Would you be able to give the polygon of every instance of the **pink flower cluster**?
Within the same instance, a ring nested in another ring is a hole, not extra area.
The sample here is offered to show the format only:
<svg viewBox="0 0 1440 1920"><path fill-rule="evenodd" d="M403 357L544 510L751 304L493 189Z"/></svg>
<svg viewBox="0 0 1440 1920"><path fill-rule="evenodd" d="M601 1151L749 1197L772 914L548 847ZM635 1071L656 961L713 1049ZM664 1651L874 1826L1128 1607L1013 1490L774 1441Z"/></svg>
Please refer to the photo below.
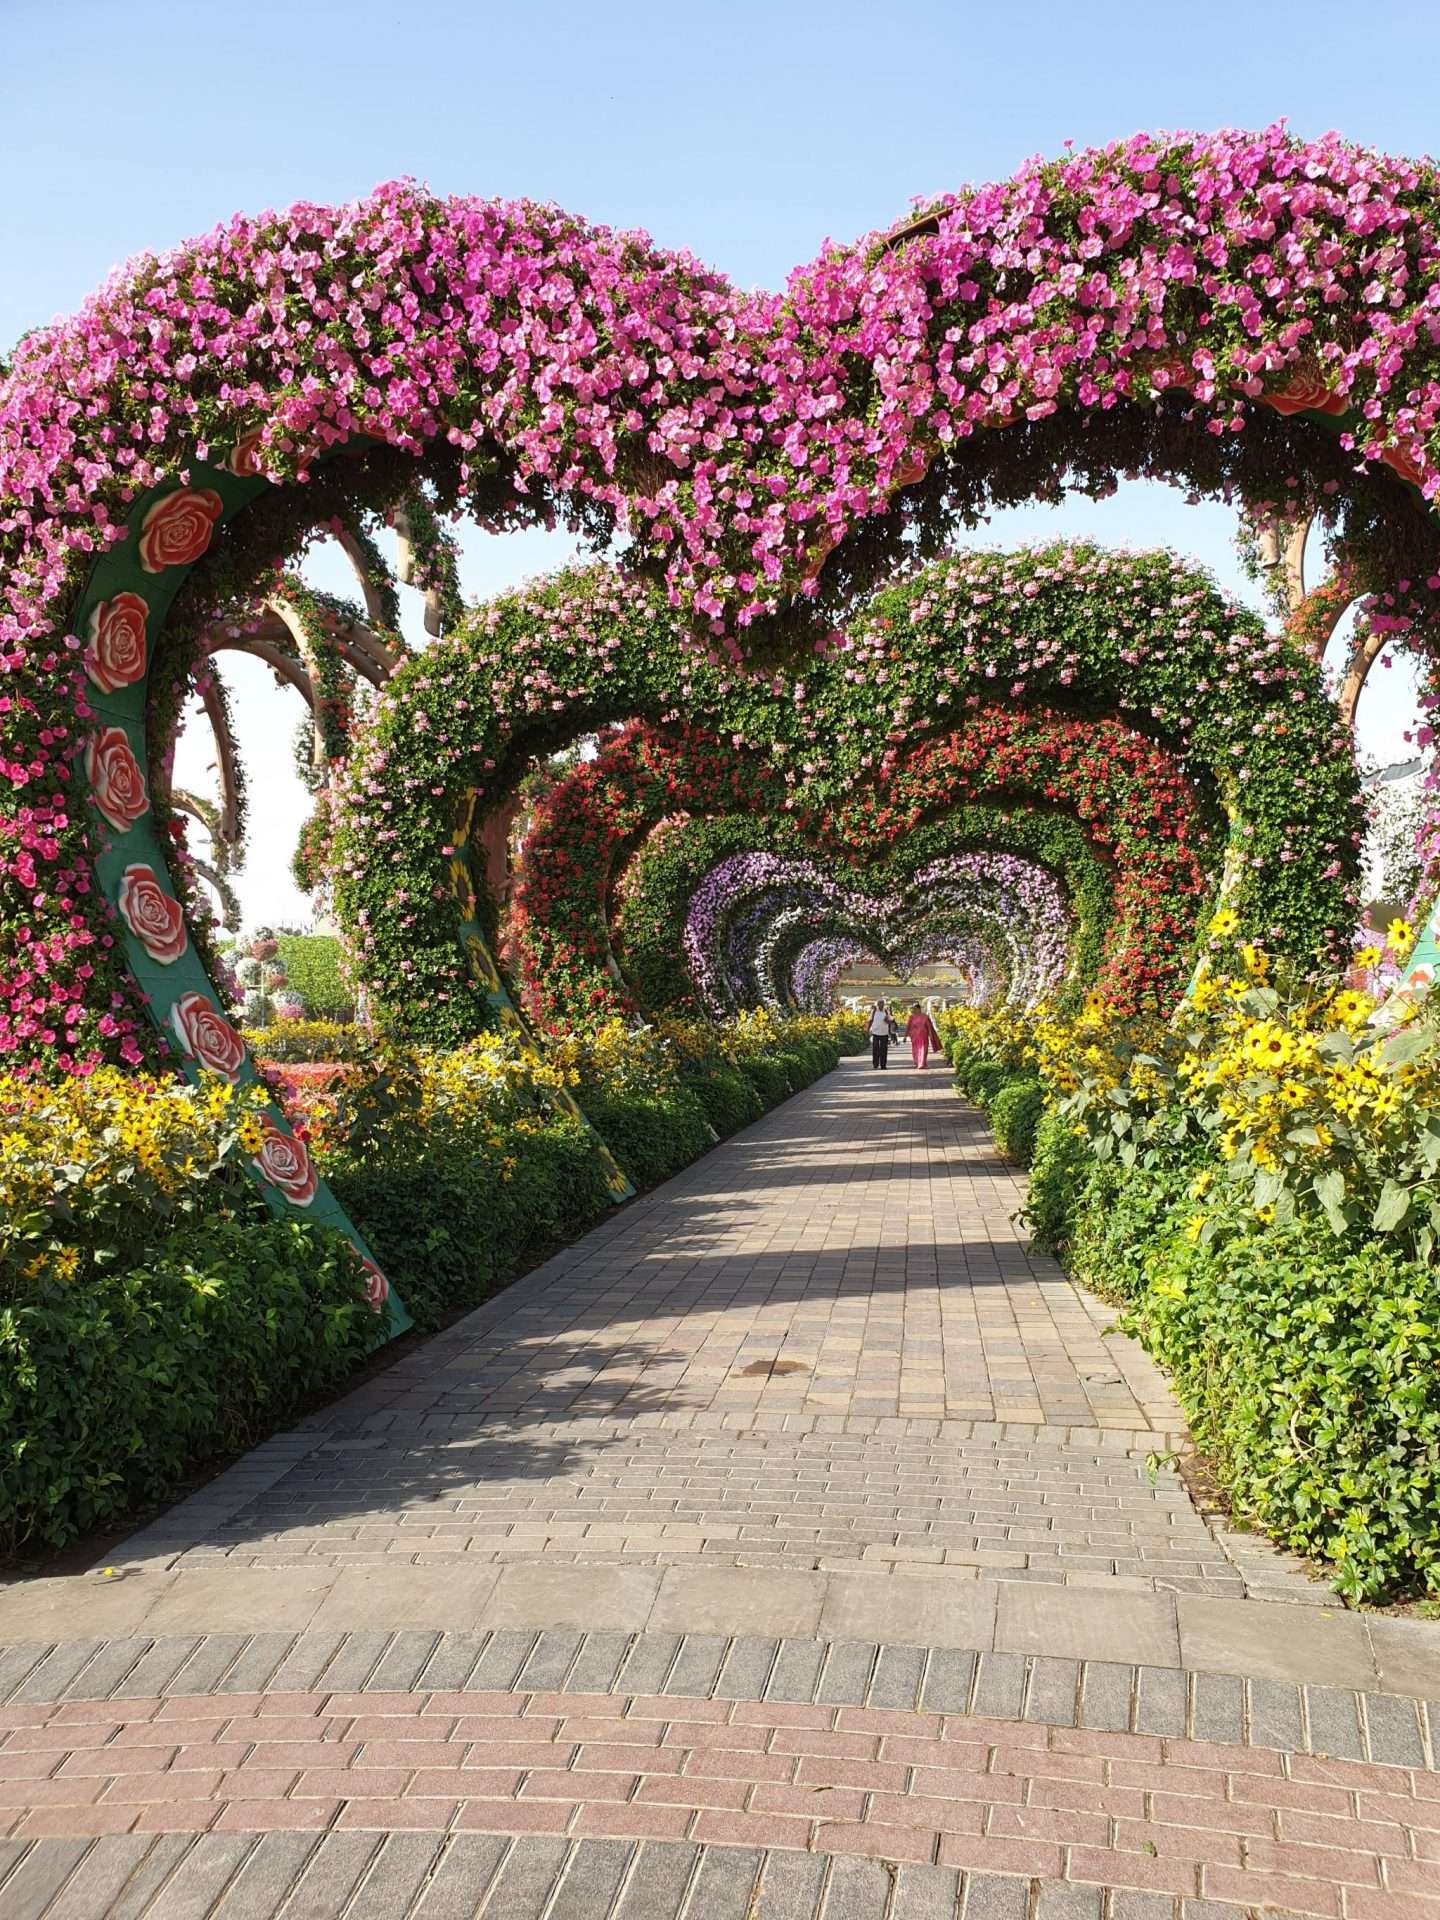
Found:
<svg viewBox="0 0 1440 1920"><path fill-rule="evenodd" d="M533 204L438 199L411 183L387 184L362 202L236 219L199 240L129 265L69 320L22 340L0 389L0 665L10 686L0 809L58 847L31 889L7 824L6 929L37 901L75 900L92 845L72 796L88 720L73 657L85 643L66 629L85 568L127 533L128 512L145 490L203 458L280 481L303 480L320 457L362 435L416 455L441 442L500 519L578 508L611 520L663 564L673 605L723 643L797 593L814 593L825 556L933 469L960 468L973 435L1071 410L1079 420L1180 391L1198 432L1239 434L1252 404L1346 416L1341 444L1361 467L1381 462L1433 501L1440 492L1440 202L1433 170L1324 138L1307 144L1277 126L1259 134L1153 135L1024 167L1012 181L948 196L893 233L827 251L793 276L784 296L742 294L693 260ZM176 521L139 530L142 566L169 566L198 539L218 497L199 485ZM89 945L104 941L107 924L92 902L76 910ZM514 476L514 508L493 506L496 458ZM44 992L17 1015L55 1028L56 1000Z"/></svg>

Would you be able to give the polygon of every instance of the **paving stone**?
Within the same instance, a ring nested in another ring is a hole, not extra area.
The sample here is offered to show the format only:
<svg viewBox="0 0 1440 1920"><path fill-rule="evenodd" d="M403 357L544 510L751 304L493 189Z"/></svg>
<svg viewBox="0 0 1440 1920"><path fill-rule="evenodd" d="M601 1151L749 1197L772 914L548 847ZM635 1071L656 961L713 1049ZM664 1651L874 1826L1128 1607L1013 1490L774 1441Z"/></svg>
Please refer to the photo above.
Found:
<svg viewBox="0 0 1440 1920"><path fill-rule="evenodd" d="M385 1838L345 1912L345 1920L396 1920L396 1916L406 1914L443 1850L444 1842L429 1834L391 1833Z"/></svg>
<svg viewBox="0 0 1440 1920"><path fill-rule="evenodd" d="M518 1678L518 1684L525 1689L552 1690L562 1687L584 1640L584 1634L571 1630L550 1630L540 1635Z"/></svg>
<svg viewBox="0 0 1440 1920"><path fill-rule="evenodd" d="M820 1911L820 1899L827 1866L826 1857L772 1850L765 1856L758 1888L753 1897L754 1920L815 1920Z"/></svg>
<svg viewBox="0 0 1440 1920"><path fill-rule="evenodd" d="M804 1703L813 1702L826 1649L821 1644L795 1640L782 1641L764 1697L770 1700Z"/></svg>
<svg viewBox="0 0 1440 1920"><path fill-rule="evenodd" d="M490 1636L482 1632L449 1632L441 1634L416 1684L439 1691L465 1688Z"/></svg>
<svg viewBox="0 0 1440 1920"><path fill-rule="evenodd" d="M1307 1704L1312 1752L1339 1758L1364 1759L1365 1751L1356 1698L1333 1689L1316 1688L1308 1690Z"/></svg>
<svg viewBox="0 0 1440 1920"><path fill-rule="evenodd" d="M1292 1684L1262 1680L1253 1680L1248 1683L1249 1709L1249 1737L1255 1744L1290 1751L1301 1750L1304 1740L1301 1690Z"/></svg>
<svg viewBox="0 0 1440 1920"><path fill-rule="evenodd" d="M953 1920L959 1908L960 1876L952 1869L906 1862L898 1865L894 1874L894 1892L890 1920Z"/></svg>
<svg viewBox="0 0 1440 1920"><path fill-rule="evenodd" d="M345 1903L362 1880L385 1840L380 1834L359 1832L334 1832L321 1836L296 1884L280 1910L279 1920L321 1920L321 1916L337 1915L348 1911Z"/></svg>
<svg viewBox="0 0 1440 1920"><path fill-rule="evenodd" d="M630 1635L618 1632L585 1633L582 1647L569 1678L569 1686L577 1692L609 1690L615 1682L630 1644Z"/></svg>
<svg viewBox="0 0 1440 1920"><path fill-rule="evenodd" d="M1192 1687L1191 1718L1192 1738L1232 1744L1242 1742L1244 1735L1244 1682L1235 1676L1201 1673L1194 1676Z"/></svg>
<svg viewBox="0 0 1440 1920"><path fill-rule="evenodd" d="M146 1911L146 1920L205 1920L257 1842L251 1834L209 1835L184 1854L171 1876Z"/></svg>
<svg viewBox="0 0 1440 1920"><path fill-rule="evenodd" d="M1135 1685L1135 1669L1127 1665L1091 1661L1083 1663L1079 1725L1099 1730L1121 1731L1129 1728Z"/></svg>
<svg viewBox="0 0 1440 1920"><path fill-rule="evenodd" d="M880 1647L870 1686L869 1703L875 1707L898 1709L916 1709L918 1702L918 1692L925 1673L926 1658L925 1649L905 1647Z"/></svg>
<svg viewBox="0 0 1440 1920"><path fill-rule="evenodd" d="M1110 1897L1111 1904L1107 1920L1175 1920L1176 1902L1170 1895L1133 1890L1113 1890ZM1233 1911L1227 1920L1236 1920Z"/></svg>
<svg viewBox="0 0 1440 1920"><path fill-rule="evenodd" d="M105 1913L104 1920L140 1920L151 1911L152 1902L196 1843L190 1833L163 1834L157 1838ZM96 1847L107 1847L111 1842L101 1840Z"/></svg>
<svg viewBox="0 0 1440 1920"><path fill-rule="evenodd" d="M1063 1883L1046 1883L1040 1887L1033 1908L1034 1920L1102 1920L1104 1896L1103 1889Z"/></svg>
<svg viewBox="0 0 1440 1920"><path fill-rule="evenodd" d="M973 1694L972 1710L978 1715L1001 1718L1020 1717L1023 1702L1026 1672L1025 1656L1017 1653L984 1653L979 1658Z"/></svg>
<svg viewBox="0 0 1440 1920"><path fill-rule="evenodd" d="M1369 1757L1376 1762L1406 1766L1422 1767L1426 1765L1425 1749L1415 1703L1409 1700L1374 1694L1364 1697L1364 1715L1368 1733Z"/></svg>
<svg viewBox="0 0 1440 1920"><path fill-rule="evenodd" d="M414 1686L439 1641L440 1636L436 1631L408 1630L397 1633L373 1673L370 1684L380 1689L404 1689Z"/></svg>
<svg viewBox="0 0 1440 1920"><path fill-rule="evenodd" d="M710 1698L729 1644L724 1635L689 1634L683 1637L676 1659L665 1681L663 1690L667 1693L703 1698Z"/></svg>
<svg viewBox="0 0 1440 1920"><path fill-rule="evenodd" d="M689 1844L643 1844L639 1849L612 1920L678 1920L694 1875L699 1849ZM775 1920L789 1920L789 1915L776 1915ZM705 1915L698 1915L695 1920L705 1920Z"/></svg>
<svg viewBox="0 0 1440 1920"><path fill-rule="evenodd" d="M681 1635L654 1631L635 1635L620 1670L618 1683L625 1691L640 1694L658 1693L664 1690L665 1681L680 1651Z"/></svg>
<svg viewBox="0 0 1440 1920"><path fill-rule="evenodd" d="M622 1840L584 1839L574 1847L550 1906L545 1911L545 1920L594 1920L609 1913L634 1851L634 1843ZM514 1920L530 1920L517 1912ZM506 1920L510 1920L510 1912L507 1908Z"/></svg>
<svg viewBox="0 0 1440 1920"><path fill-rule="evenodd" d="M227 1887L215 1912L217 1920L258 1920L258 1916L278 1914L319 1843L313 1833L273 1832L262 1835Z"/></svg>
<svg viewBox="0 0 1440 1920"><path fill-rule="evenodd" d="M150 1835L106 1835L89 1848L63 1888L45 1911L46 1920L97 1920L112 1913L126 1884L144 1858L153 1841ZM0 1911L9 1914L9 1903L0 1889ZM0 1881L4 1866L0 1865Z"/></svg>
<svg viewBox="0 0 1440 1920"><path fill-rule="evenodd" d="M1028 1880L1012 1879L986 1874L966 1874L962 1910L963 1920L1029 1920L1031 1903L1031 1886Z"/></svg>
<svg viewBox="0 0 1440 1920"><path fill-rule="evenodd" d="M473 1668L467 1684L472 1689L481 1690L513 1686L531 1654L539 1637L533 1630L503 1629L493 1633L485 1650Z"/></svg>
<svg viewBox="0 0 1440 1920"><path fill-rule="evenodd" d="M47 1839L35 1843L13 1868L0 1889L5 1920L37 1920L80 1863L89 1843L85 1840Z"/></svg>
<svg viewBox="0 0 1440 1920"><path fill-rule="evenodd" d="M244 1649L217 1684L216 1691L229 1693L254 1691L262 1688L269 1682L292 1648L295 1636L289 1633L263 1632L250 1635Z"/></svg>
<svg viewBox="0 0 1440 1920"><path fill-rule="evenodd" d="M744 1635L732 1641L713 1690L715 1697L730 1700L757 1700L765 1697L766 1687L779 1647L779 1641Z"/></svg>
<svg viewBox="0 0 1440 1920"><path fill-rule="evenodd" d="M1030 1661L1023 1708L1025 1720L1067 1727L1075 1726L1077 1714L1077 1695L1080 1677L1080 1662L1037 1656Z"/></svg>
<svg viewBox="0 0 1440 1920"><path fill-rule="evenodd" d="M432 1873L412 1911L414 1920L472 1920L491 1886L509 1844L503 1836L478 1833L452 1834L445 1839ZM518 1888L516 1904L503 1910L526 1916L540 1911L538 1904L527 1908L523 1888Z"/></svg>
<svg viewBox="0 0 1440 1920"><path fill-rule="evenodd" d="M1137 1732L1183 1739L1187 1731L1188 1691L1186 1675L1181 1671L1141 1665L1138 1673L1137 1694L1133 1725Z"/></svg>
<svg viewBox="0 0 1440 1920"><path fill-rule="evenodd" d="M83 1673L92 1660L103 1651L105 1643L97 1641L82 1641L63 1644L51 1651L15 1690L11 1698L17 1702L47 1703L62 1699L70 1687Z"/></svg>
<svg viewBox="0 0 1440 1920"><path fill-rule="evenodd" d="M839 1856L832 1858L820 1920L884 1920L892 1889L891 1873L879 1862Z"/></svg>
<svg viewBox="0 0 1440 1920"><path fill-rule="evenodd" d="M815 1694L817 1703L861 1706L865 1701L879 1649L874 1644L842 1642L831 1643Z"/></svg>
<svg viewBox="0 0 1440 1920"><path fill-rule="evenodd" d="M751 1900L763 1856L757 1850L730 1846L703 1846L685 1910L686 1920L750 1920Z"/></svg>
<svg viewBox="0 0 1440 1920"><path fill-rule="evenodd" d="M33 1646L0 1647L0 1702L8 1700L13 1692L39 1663L47 1650Z"/></svg>
<svg viewBox="0 0 1440 1920"><path fill-rule="evenodd" d="M974 1653L936 1648L929 1656L920 1703L923 1710L962 1713L970 1709L977 1668L978 1656Z"/></svg>
<svg viewBox="0 0 1440 1920"><path fill-rule="evenodd" d="M223 1676L243 1652L248 1643L248 1635L224 1634L207 1634L200 1641L193 1654L176 1672L161 1691L165 1693L189 1692L206 1693L218 1687Z"/></svg>

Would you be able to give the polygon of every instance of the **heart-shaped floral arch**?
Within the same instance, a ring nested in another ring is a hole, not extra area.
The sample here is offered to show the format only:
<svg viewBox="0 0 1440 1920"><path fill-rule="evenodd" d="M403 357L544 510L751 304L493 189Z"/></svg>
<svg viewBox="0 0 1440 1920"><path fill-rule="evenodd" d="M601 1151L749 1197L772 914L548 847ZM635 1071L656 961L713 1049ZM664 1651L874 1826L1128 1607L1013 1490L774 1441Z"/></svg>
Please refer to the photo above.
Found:
<svg viewBox="0 0 1440 1920"><path fill-rule="evenodd" d="M1075 913L1069 975L1077 991L1097 979L1110 1003L1124 1007L1180 992L1201 908L1218 878L1219 838L1208 836L1180 771L1162 750L1111 721L1080 723L1044 711L980 708L961 731L927 741L827 816L788 811L785 779L758 755L724 751L712 737L684 729L630 729L548 792L535 808L508 922L533 1011L546 1026L583 1024L618 1013L694 1004L714 1008L726 993L692 964L714 941L692 932L695 899L725 863L750 852L794 859L821 850L842 892L866 888L901 905L916 885L921 900L939 897L920 877L939 860L994 845L1019 853L1056 876Z"/></svg>
<svg viewBox="0 0 1440 1920"><path fill-rule="evenodd" d="M1425 647L1440 565L1432 505L1440 491L1440 362L1435 303L1440 207L1433 170L1325 139L1306 144L1277 127L1259 135L1151 136L1025 168L1013 181L951 197L794 275L784 298L742 294L692 261L534 205L439 199L403 184L339 210L307 206L246 220L125 270L71 320L22 340L0 384L0 651L5 667L3 1052L79 1071L100 1058L153 1058L165 1032L194 1060L229 1044L191 994L215 1000L186 958L156 957L179 938L167 851L146 828L145 668L168 649L164 622L182 582L193 609L259 586L329 514L399 501L423 470L439 496L501 526L562 512L602 537L624 528L637 566L662 573L680 644L785 657L827 634L908 551L932 552L985 503L1048 495L1063 483L1103 488L1124 470L1334 518L1357 587L1390 592L1393 621ZM1302 948L1342 917L1316 900L1282 923ZM172 690L194 667L182 648L165 665ZM303 1191L288 1147L270 1170Z"/></svg>

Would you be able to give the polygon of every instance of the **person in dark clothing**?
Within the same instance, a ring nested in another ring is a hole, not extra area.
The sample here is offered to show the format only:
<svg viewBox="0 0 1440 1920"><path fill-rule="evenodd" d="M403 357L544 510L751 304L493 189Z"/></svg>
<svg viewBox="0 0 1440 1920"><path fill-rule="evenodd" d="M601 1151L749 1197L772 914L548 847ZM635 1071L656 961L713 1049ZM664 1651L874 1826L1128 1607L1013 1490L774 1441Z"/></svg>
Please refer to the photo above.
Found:
<svg viewBox="0 0 1440 1920"><path fill-rule="evenodd" d="M871 1039L872 1057L872 1069L888 1069L888 1053L890 1040L894 1031L894 1024L883 999L874 1002L867 1026L867 1031Z"/></svg>

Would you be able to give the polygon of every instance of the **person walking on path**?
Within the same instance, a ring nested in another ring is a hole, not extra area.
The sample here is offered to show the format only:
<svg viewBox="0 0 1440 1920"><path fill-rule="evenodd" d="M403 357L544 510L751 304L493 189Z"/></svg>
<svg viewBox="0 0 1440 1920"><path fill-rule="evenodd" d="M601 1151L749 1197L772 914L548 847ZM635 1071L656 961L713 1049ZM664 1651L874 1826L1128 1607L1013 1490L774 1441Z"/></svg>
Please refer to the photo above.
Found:
<svg viewBox="0 0 1440 1920"><path fill-rule="evenodd" d="M929 1013L917 1001L906 1024L906 1032L911 1044L914 1063L917 1070L923 1070L927 1065L929 1051L932 1047L939 1051L941 1042L937 1030Z"/></svg>
<svg viewBox="0 0 1440 1920"><path fill-rule="evenodd" d="M872 1069L888 1069L888 1051L894 1025L884 1000L879 998L873 1006L867 1026L867 1031L871 1039L872 1059Z"/></svg>

